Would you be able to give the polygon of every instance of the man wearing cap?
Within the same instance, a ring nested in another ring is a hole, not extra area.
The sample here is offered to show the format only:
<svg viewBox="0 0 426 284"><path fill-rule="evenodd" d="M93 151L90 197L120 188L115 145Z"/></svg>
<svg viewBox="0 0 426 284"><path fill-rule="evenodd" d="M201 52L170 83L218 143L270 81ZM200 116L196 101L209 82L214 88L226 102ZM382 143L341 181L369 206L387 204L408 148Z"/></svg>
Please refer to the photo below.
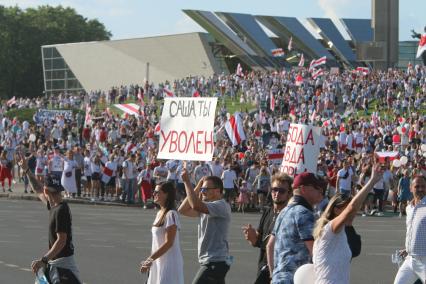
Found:
<svg viewBox="0 0 426 284"><path fill-rule="evenodd" d="M36 274L40 268L44 267L46 276L50 283L82 283L79 278L79 272L74 257L74 248L72 238L72 218L70 209L67 203L62 200L61 193L64 189L61 184L61 179L57 176L52 174L48 174L43 185L38 181L33 173L28 169L28 161L22 156L19 164L25 173L33 190L37 192L39 198L46 205L49 212L49 250L39 259L33 261L31 265L32 272Z"/></svg>
<svg viewBox="0 0 426 284"><path fill-rule="evenodd" d="M319 177L311 173L303 172L295 177L293 184L293 193L294 197L287 207L281 211L276 220L275 225L267 245L267 252L273 252L273 260L269 255L268 258L272 260L268 264L273 271L270 271L272 278L272 283L279 283L292 284L295 271L302 265L310 262L311 258L314 239L313 232L315 221L313 210L313 206L319 203L323 198L326 187L326 183Z"/></svg>

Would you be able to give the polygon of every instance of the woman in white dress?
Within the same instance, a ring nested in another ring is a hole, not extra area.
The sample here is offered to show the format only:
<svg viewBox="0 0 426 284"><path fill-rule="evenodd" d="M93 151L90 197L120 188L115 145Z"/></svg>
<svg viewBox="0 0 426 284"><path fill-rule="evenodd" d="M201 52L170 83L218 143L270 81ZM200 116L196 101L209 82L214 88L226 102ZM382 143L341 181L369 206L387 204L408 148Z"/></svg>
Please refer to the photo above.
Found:
<svg viewBox="0 0 426 284"><path fill-rule="evenodd" d="M370 191L383 174L383 171L380 165L375 165L371 177L362 189L352 198L339 193L332 197L327 207L318 220L315 227L314 232L313 260L316 280L316 284L350 284L350 263L352 255L345 231L345 224L351 224L356 215Z"/></svg>
<svg viewBox="0 0 426 284"><path fill-rule="evenodd" d="M77 193L77 186L76 181L75 170L77 167L77 163L73 158L73 152L70 150L68 150L66 156L64 160L64 171L62 172L61 183L64 188L66 192L66 197L70 197L69 193Z"/></svg>
<svg viewBox="0 0 426 284"><path fill-rule="evenodd" d="M180 248L179 232L180 226L179 217L175 209L176 194L176 190L172 182L166 182L157 185L154 191L154 202L161 207L155 219L152 229L152 249L151 254L146 260L141 262L140 272L145 272L149 271L148 284L184 284L183 269L183 260Z"/></svg>

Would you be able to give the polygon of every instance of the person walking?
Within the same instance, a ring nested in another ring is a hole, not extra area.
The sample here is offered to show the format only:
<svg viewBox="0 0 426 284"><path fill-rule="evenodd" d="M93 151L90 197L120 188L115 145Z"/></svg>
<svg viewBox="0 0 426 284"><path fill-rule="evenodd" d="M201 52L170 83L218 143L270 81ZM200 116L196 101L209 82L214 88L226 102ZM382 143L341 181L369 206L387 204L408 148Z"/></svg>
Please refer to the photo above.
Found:
<svg viewBox="0 0 426 284"><path fill-rule="evenodd" d="M350 263L352 255L345 229L346 224L351 223L360 209L366 197L376 182L382 178L383 172L380 165L375 165L371 177L366 184L353 198L343 193L336 194L329 202L325 210L316 223L314 231L313 260L316 279L315 284L342 284L349 283L350 279Z"/></svg>
<svg viewBox="0 0 426 284"><path fill-rule="evenodd" d="M208 176L200 179L195 189L193 189L186 167L182 171L182 179L184 183L187 196L182 203L178 210L179 213L185 216L199 218L198 233L198 259L201 266L196 275L192 283L195 284L224 284L226 275L230 268L232 262L232 258L229 254L229 245L228 238L231 215L231 207L223 198L223 184L221 179L216 176Z"/></svg>
<svg viewBox="0 0 426 284"><path fill-rule="evenodd" d="M394 284L411 284L419 278L422 282L420 283L425 283L426 277L426 229L425 225L426 219L426 177L422 175L417 175L412 178L411 186L410 189L414 198L406 208L407 215L406 220L407 229L406 233L405 248L400 254L405 259L403 263L400 267L394 281Z"/></svg>
<svg viewBox="0 0 426 284"><path fill-rule="evenodd" d="M304 172L297 175L293 182L293 196L292 200L286 208L280 212L276 220L275 225L268 242L267 247L267 251L268 263L272 280L271 283L280 283L293 284L294 274L297 268L311 261L313 242L313 231L315 220L313 210L313 206L319 203L324 198L326 187L326 182L319 177L312 173Z"/></svg>
<svg viewBox="0 0 426 284"><path fill-rule="evenodd" d="M32 272L37 274L40 268L44 268L46 277L50 283L67 283L78 284L82 283L80 279L79 272L74 256L74 249L72 233L72 218L71 211L67 203L63 201L61 193L64 189L58 176L54 174L48 174L45 178L44 185L40 183L32 172L28 169L28 160L21 155L19 159L19 164L28 178L30 185L37 194L40 200L46 205L49 212L49 250L40 258L33 261L31 265Z"/></svg>
<svg viewBox="0 0 426 284"><path fill-rule="evenodd" d="M158 184L154 191L154 202L161 207L156 216L152 229L152 247L151 254L146 260L141 262L140 272L145 272L149 271L148 284L167 284L171 283L184 284L183 265L183 259L180 247L179 229L181 228L178 214L175 209L176 197L176 190L172 181Z"/></svg>
<svg viewBox="0 0 426 284"><path fill-rule="evenodd" d="M251 224L248 224L242 228L246 240L254 247L260 248L260 253L258 263L258 270L256 279L254 283L257 284L270 284L270 275L269 271L266 251L266 247L277 217L280 212L286 205L292 194L292 189L291 187L293 180L289 175L279 173L281 174L275 174L272 178L272 183L271 194L273 206L266 209L262 215L257 229L253 228Z"/></svg>

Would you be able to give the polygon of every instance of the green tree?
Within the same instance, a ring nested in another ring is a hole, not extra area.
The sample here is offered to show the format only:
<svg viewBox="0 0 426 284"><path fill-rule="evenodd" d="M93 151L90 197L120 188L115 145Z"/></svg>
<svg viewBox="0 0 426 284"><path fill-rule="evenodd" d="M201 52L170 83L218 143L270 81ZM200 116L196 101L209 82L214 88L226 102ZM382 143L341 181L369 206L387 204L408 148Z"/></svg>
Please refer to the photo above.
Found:
<svg viewBox="0 0 426 284"><path fill-rule="evenodd" d="M44 45L90 41L107 40L111 38L111 32L107 31L104 25L95 19L88 19L80 15L72 8L44 6L22 10L18 7L5 7L0 5L0 98L9 98L14 96L21 97L34 97L42 94L43 88L43 76L41 54L41 46Z"/></svg>

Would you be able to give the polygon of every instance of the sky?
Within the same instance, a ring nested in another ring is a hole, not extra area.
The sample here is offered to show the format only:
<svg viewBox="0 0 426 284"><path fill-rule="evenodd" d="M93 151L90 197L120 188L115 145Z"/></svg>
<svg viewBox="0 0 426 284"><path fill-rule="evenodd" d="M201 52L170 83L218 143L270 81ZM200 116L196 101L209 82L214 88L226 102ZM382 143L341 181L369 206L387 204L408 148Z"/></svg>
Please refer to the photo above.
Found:
<svg viewBox="0 0 426 284"><path fill-rule="evenodd" d="M259 15L266 15L296 17L306 26L306 17L331 17L338 27L342 31L338 18L371 18L371 0L260 0L156 0L152 1L140 0L64 0L60 1L50 0L0 0L0 5L9 6L17 6L23 9L30 7L36 7L40 5L50 5L55 6L60 5L73 8L80 14L89 19L99 19L112 34L112 39L121 39L204 31L197 23L183 13L181 9L192 9L219 12L235 12ZM399 24L400 28L399 35L400 40L411 40L411 28L421 33L426 23L426 18L423 13L426 9L426 0L400 0L399 15ZM347 33L342 32L347 39Z"/></svg>

